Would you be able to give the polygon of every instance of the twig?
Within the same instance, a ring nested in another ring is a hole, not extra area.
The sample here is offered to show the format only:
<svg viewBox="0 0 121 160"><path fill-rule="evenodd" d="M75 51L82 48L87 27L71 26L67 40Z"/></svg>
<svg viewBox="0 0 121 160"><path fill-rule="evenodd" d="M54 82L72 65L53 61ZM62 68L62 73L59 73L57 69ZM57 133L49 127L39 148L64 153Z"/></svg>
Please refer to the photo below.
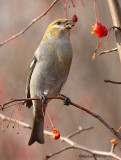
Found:
<svg viewBox="0 0 121 160"><path fill-rule="evenodd" d="M73 149L74 147L73 146L69 146L64 148L63 148L56 152L51 154L47 155L46 156L43 160L47 160L52 157L65 151L70 150L68 149Z"/></svg>
<svg viewBox="0 0 121 160"><path fill-rule="evenodd" d="M112 157L118 160L121 160L121 158L120 157L115 155L115 154L111 152L107 152L94 150L84 146L82 146L79 144L78 144L71 140L65 137L62 137L61 135L60 140L61 140L65 142L71 146L74 148L72 149L80 149L81 150L89 153L92 154L93 158L94 156L96 160L96 157L99 157L96 155L100 155L100 157L104 158L108 157ZM58 151L50 155L49 154L49 158L48 155L45 157L48 157L48 159L45 160L47 160L53 156L57 154L63 152L61 151L65 151L69 148L70 149L72 148L68 147L65 149L65 148Z"/></svg>
<svg viewBox="0 0 121 160"><path fill-rule="evenodd" d="M108 83L117 84L121 84L121 82L117 82L109 80L104 80L104 82Z"/></svg>
<svg viewBox="0 0 121 160"><path fill-rule="evenodd" d="M101 55L115 51L117 51L117 48L112 48L114 49L104 51L99 53L98 55L100 56Z"/></svg>
<svg viewBox="0 0 121 160"><path fill-rule="evenodd" d="M94 159L95 160L97 160L96 155L93 155Z"/></svg>
<svg viewBox="0 0 121 160"><path fill-rule="evenodd" d="M112 27L111 28L111 29L121 31L121 27L114 26Z"/></svg>
<svg viewBox="0 0 121 160"><path fill-rule="evenodd" d="M72 148L76 149L80 149L81 150L89 153L96 157L96 155L104 156L105 158L105 156L108 157L112 157L118 160L121 160L121 159L120 157L115 155L115 154L110 151L110 152L99 151L88 148L89 147L82 146L73 141L66 137L60 136L60 140L64 142L65 142L70 145L71 146L69 146L58 151L52 154L45 156L49 158L48 159L55 155L67 150ZM18 123L22 126L26 128L32 129L30 125L21 121L16 121L16 123ZM4 116L6 115L1 115L0 113L0 117L2 117L4 121L7 120L9 121L9 117ZM45 130L44 129L44 134L47 135L53 135L53 133L49 131ZM16 119L12 119L13 123L15 120Z"/></svg>
<svg viewBox="0 0 121 160"><path fill-rule="evenodd" d="M70 106L71 105L77 108L82 110L87 113L96 118L106 127L117 137L120 139L121 139L121 135L110 126L101 116L96 114L85 108L73 102L70 102ZM7 107L6 105L11 104L9 103L20 102L21 101L25 103L28 101L33 100L39 100L40 102L40 98L25 98L21 99L13 99L6 103L0 105L1 106L3 107L1 108L0 109L5 109L5 105ZM55 97L47 97L47 99L52 99L50 100L55 99L59 99L64 101L65 99L65 98L61 96L57 96Z"/></svg>
<svg viewBox="0 0 121 160"><path fill-rule="evenodd" d="M53 2L45 12L41 15L34 19L31 23L26 26L28 27L26 27L22 30L16 34L12 36L6 40L4 40L4 41L0 43L0 46L2 46L2 45L7 43L12 40L16 38L22 34L23 34L36 22L48 13L48 11L60 0L54 0Z"/></svg>
<svg viewBox="0 0 121 160"><path fill-rule="evenodd" d="M115 143L113 143L111 147L111 152L113 153L115 148L117 144Z"/></svg>
<svg viewBox="0 0 121 160"><path fill-rule="evenodd" d="M66 138L72 138L72 137L85 131L93 129L95 127L91 127L83 128L80 126L79 126L77 131L74 132L67 136L69 137Z"/></svg>

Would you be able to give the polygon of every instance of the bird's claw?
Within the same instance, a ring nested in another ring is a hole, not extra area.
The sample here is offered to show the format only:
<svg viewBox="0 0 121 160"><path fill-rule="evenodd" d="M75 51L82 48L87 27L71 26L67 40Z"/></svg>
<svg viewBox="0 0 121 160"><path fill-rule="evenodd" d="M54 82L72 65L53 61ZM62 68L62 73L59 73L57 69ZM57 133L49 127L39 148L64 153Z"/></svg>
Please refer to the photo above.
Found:
<svg viewBox="0 0 121 160"><path fill-rule="evenodd" d="M47 100L48 100L47 96L43 95L41 95L40 99L41 103L43 100L44 104L47 104Z"/></svg>
<svg viewBox="0 0 121 160"><path fill-rule="evenodd" d="M66 106L70 105L71 101L70 98L66 97L65 95L61 94L61 96L65 98L64 101L64 105L68 105Z"/></svg>

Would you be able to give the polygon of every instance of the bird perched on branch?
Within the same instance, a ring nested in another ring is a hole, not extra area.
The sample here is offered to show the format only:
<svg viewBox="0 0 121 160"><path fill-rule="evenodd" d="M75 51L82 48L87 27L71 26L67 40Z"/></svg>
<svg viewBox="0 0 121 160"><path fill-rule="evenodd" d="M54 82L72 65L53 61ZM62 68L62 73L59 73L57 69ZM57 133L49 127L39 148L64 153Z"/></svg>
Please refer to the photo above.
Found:
<svg viewBox="0 0 121 160"><path fill-rule="evenodd" d="M58 19L51 23L48 27L41 42L34 55L33 61L32 62L30 66L30 69L29 74L27 79L26 92L27 98L29 98L40 97L41 99L47 96L56 96L60 95L60 92L63 85L66 82L69 72L72 59L72 48L70 40L70 29L74 26L74 22L72 20L64 19ZM33 104L33 127L30 139L28 145L31 145L36 141L41 144L45 143L44 142L44 121L45 107L43 110L42 105L42 101L32 100L34 101L27 101L26 105L29 109ZM50 100L46 102L48 103Z"/></svg>

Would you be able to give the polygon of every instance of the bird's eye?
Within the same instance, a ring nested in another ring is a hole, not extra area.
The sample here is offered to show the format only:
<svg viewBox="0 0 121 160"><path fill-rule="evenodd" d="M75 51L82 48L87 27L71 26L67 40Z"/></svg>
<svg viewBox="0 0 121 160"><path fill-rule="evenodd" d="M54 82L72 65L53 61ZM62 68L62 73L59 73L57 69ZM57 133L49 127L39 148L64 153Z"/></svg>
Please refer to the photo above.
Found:
<svg viewBox="0 0 121 160"><path fill-rule="evenodd" d="M61 24L61 23L60 21L55 24L59 25Z"/></svg>

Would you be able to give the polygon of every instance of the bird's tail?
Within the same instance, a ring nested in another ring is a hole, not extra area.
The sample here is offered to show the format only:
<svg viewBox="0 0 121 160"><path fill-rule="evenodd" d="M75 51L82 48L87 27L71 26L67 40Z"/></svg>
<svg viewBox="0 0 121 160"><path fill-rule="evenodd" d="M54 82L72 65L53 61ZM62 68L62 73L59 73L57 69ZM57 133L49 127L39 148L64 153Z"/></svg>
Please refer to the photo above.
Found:
<svg viewBox="0 0 121 160"><path fill-rule="evenodd" d="M41 144L44 144L44 132L43 134L44 130L44 118L42 115L38 121L36 120L34 119L36 118L34 118L32 131L30 139L28 145L30 146L31 145L36 141Z"/></svg>

